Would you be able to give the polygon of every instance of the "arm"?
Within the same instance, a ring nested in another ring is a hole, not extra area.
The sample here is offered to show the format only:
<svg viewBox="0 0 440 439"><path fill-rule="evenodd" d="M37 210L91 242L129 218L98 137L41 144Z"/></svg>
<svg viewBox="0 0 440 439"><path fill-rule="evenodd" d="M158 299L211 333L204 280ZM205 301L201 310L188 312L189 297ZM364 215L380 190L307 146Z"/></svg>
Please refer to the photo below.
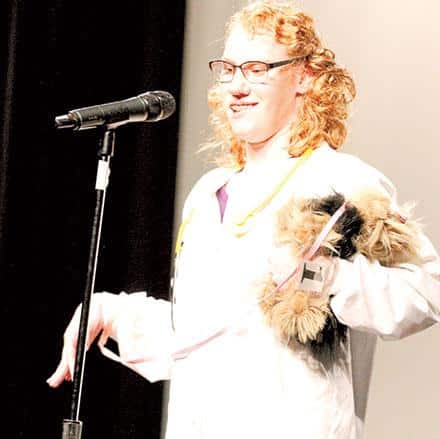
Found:
<svg viewBox="0 0 440 439"><path fill-rule="evenodd" d="M160 366L158 362L131 364L124 361L147 355L154 356L162 353L171 341L172 334L170 320L170 302L155 299L151 297L145 297L145 293L127 294L96 293L92 297L90 309L86 348L87 350L101 332L102 340L110 337L118 342L122 361L126 365L152 381L159 379L167 379L169 370L169 364ZM81 305L79 305L65 331L61 359L57 368L47 382L52 387L58 387L64 380L71 381L73 374L81 309Z"/></svg>
<svg viewBox="0 0 440 439"><path fill-rule="evenodd" d="M335 315L343 323L352 328L373 333L386 339L401 338L426 328L440 320L440 259L427 237L419 230L417 234L419 263L400 263L387 267L376 261L372 262L360 254L355 255L353 261L336 259L336 272L329 291L333 296L330 305ZM393 183L377 170L357 160L343 156L347 161L343 167L351 169L348 177L342 177L340 190L350 199L358 193L370 188L380 191L390 202L391 209L397 213L401 212L397 202L397 195ZM349 162L353 165L348 167Z"/></svg>
<svg viewBox="0 0 440 439"><path fill-rule="evenodd" d="M133 370L151 382L169 379L173 361L171 355L173 348L174 333L171 322L171 305L169 301L149 297L145 297L145 293L125 294L121 292L117 312L113 317L111 326L104 330L99 343L102 353L109 358L119 362ZM118 342L119 357L104 347L105 341L109 336Z"/></svg>
<svg viewBox="0 0 440 439"><path fill-rule="evenodd" d="M69 381L73 380L73 375L76 352L81 311L81 304L76 309L63 335L63 347L60 361L54 373L46 380L50 387L58 387L64 380ZM90 306L86 342L86 351L102 330L106 331L110 334L113 321L113 317L117 309L119 300L117 295L106 293L100 293L92 295Z"/></svg>
<svg viewBox="0 0 440 439"><path fill-rule="evenodd" d="M338 320L351 328L376 334L386 339L401 338L422 330L440 321L440 261L431 244L426 237L422 237L423 245L421 251L422 262L420 266L412 264L403 264L390 268L382 266L377 262L371 262L361 255L357 255L352 262L338 259L336 265L336 272L329 293L334 296L331 301L331 307Z"/></svg>

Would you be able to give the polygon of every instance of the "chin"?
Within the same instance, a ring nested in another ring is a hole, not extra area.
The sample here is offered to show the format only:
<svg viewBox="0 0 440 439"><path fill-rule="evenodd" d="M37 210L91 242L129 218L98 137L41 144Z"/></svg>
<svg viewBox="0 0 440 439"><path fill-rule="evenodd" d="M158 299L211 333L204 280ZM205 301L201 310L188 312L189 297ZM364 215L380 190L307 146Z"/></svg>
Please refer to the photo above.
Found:
<svg viewBox="0 0 440 439"><path fill-rule="evenodd" d="M241 132L234 132L234 134L242 140L249 144L250 146L255 145L259 145L267 141L270 136L258 135L257 133L253 132L249 132L245 133Z"/></svg>
<svg viewBox="0 0 440 439"><path fill-rule="evenodd" d="M243 141L250 145L256 145L260 144L264 142L264 140L260 140L260 138L255 136L256 135L240 133L235 133L235 135L241 139Z"/></svg>
<svg viewBox="0 0 440 439"><path fill-rule="evenodd" d="M258 131L254 125L250 126L251 125L244 126L241 124L231 123L231 127L234 135L238 137L242 140L248 143L262 143L264 137Z"/></svg>

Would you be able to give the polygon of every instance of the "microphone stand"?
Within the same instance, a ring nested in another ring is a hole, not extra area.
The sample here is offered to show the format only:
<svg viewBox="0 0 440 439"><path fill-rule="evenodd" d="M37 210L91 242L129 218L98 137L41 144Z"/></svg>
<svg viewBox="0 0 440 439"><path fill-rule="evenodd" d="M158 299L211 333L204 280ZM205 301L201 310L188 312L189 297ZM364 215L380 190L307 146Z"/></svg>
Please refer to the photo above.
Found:
<svg viewBox="0 0 440 439"><path fill-rule="evenodd" d="M95 189L96 193L96 201L94 213L88 261L86 282L82 306L75 363L71 406L70 413L70 419L63 419L62 439L80 439L82 431L82 423L79 419L79 415L80 403L85 364L87 328L88 324L91 297L94 292L97 265L105 201L106 191L109 182L110 168L110 161L114 154L115 134L114 129L104 126L103 135L99 145L97 173Z"/></svg>

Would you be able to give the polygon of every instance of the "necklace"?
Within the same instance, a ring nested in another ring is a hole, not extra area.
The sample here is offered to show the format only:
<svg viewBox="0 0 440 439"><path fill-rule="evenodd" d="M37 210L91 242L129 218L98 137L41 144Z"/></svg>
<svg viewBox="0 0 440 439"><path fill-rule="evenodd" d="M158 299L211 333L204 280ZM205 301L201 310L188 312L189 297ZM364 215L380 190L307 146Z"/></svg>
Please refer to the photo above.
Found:
<svg viewBox="0 0 440 439"><path fill-rule="evenodd" d="M242 237L248 232L256 216L269 205L276 195L277 195L296 172L306 161L311 155L314 149L309 147L298 159L295 164L277 184L274 189L260 204L243 215L240 216L238 220L232 222L229 227L236 237ZM194 206L190 211L188 215L180 225L176 241L175 252L176 256L178 256L182 248L184 240L184 233L187 226L191 221L194 216L196 209Z"/></svg>
<svg viewBox="0 0 440 439"><path fill-rule="evenodd" d="M236 237L243 237L249 230L253 221L258 214L268 206L275 197L278 194L299 168L310 156L313 151L313 148L308 148L296 162L294 166L289 171L278 183L270 194L257 206L245 214L240 216L237 220L233 221L229 226Z"/></svg>

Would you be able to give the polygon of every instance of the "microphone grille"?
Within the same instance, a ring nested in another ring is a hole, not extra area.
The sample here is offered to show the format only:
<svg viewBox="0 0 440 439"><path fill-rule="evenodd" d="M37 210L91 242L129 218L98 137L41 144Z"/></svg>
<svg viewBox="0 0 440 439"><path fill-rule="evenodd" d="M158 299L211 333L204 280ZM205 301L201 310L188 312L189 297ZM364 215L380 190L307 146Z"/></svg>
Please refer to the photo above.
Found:
<svg viewBox="0 0 440 439"><path fill-rule="evenodd" d="M147 100L152 97L150 96L155 96L158 100L160 110L158 115L154 114L154 121L157 121L165 119L172 115L176 109L176 103L174 98L169 92L163 91L151 91L138 96ZM150 122L152 120L149 118Z"/></svg>

